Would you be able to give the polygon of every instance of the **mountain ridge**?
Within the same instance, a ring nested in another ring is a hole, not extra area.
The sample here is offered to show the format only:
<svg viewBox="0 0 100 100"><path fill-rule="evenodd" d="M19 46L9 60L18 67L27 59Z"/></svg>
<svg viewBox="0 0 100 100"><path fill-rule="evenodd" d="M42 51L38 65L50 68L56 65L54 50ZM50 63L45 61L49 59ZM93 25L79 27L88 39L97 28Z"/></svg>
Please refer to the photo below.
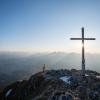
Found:
<svg viewBox="0 0 100 100"><path fill-rule="evenodd" d="M100 73L98 73L95 71L86 70L86 72L85 76L82 76L81 74L81 70L72 69L70 70L64 69L60 69L58 70L47 70L44 72L39 72L33 75L27 80L18 81L13 83L6 87L0 95L1 100L98 100L100 99ZM98 75L99 77L97 77ZM64 98L66 99L63 99ZM67 99L68 98L70 99Z"/></svg>

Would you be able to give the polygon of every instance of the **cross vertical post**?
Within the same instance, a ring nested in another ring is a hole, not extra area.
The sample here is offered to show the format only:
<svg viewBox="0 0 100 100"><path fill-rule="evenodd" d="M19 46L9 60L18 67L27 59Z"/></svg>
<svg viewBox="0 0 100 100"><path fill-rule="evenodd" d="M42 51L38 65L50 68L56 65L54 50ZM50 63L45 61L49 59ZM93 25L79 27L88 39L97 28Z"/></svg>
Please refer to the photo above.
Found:
<svg viewBox="0 0 100 100"><path fill-rule="evenodd" d="M85 73L85 61L84 48L84 28L82 28L82 75L86 74Z"/></svg>

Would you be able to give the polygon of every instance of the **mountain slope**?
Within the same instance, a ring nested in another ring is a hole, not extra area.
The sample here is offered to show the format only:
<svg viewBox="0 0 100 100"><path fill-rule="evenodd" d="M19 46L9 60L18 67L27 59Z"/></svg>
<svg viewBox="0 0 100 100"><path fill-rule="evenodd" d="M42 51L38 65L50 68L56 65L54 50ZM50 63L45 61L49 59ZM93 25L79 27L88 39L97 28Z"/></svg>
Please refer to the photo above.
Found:
<svg viewBox="0 0 100 100"><path fill-rule="evenodd" d="M87 70L85 76L81 76L80 74L81 72L82 71L73 69L71 70L64 70L60 69L62 70L49 70L44 72L40 72L33 75L27 80L19 81L13 83L6 87L0 95L0 100L100 100L100 74L96 72Z"/></svg>

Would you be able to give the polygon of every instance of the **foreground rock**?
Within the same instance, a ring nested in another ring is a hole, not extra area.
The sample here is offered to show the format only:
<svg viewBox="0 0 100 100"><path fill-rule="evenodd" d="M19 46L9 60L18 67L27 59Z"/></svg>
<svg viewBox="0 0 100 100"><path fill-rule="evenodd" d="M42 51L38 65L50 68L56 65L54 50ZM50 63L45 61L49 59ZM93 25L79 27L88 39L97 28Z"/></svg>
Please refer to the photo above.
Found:
<svg viewBox="0 0 100 100"><path fill-rule="evenodd" d="M43 72L40 72L32 76L31 76L29 80L18 81L6 87L0 95L0 100L100 100L100 74L96 72L92 71L86 71L86 75L84 76L82 76L80 75L81 71L73 69L71 70L51 70Z"/></svg>

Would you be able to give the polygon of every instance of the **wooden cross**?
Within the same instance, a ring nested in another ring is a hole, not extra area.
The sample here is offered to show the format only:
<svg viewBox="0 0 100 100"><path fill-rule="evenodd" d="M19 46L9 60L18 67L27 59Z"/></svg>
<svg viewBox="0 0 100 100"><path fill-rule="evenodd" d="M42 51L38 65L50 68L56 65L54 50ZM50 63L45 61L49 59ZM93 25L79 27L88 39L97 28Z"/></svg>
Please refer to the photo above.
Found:
<svg viewBox="0 0 100 100"><path fill-rule="evenodd" d="M85 75L85 60L84 47L84 40L97 40L94 38L84 38L84 27L82 27L82 38L69 38L72 40L82 40L82 75Z"/></svg>

